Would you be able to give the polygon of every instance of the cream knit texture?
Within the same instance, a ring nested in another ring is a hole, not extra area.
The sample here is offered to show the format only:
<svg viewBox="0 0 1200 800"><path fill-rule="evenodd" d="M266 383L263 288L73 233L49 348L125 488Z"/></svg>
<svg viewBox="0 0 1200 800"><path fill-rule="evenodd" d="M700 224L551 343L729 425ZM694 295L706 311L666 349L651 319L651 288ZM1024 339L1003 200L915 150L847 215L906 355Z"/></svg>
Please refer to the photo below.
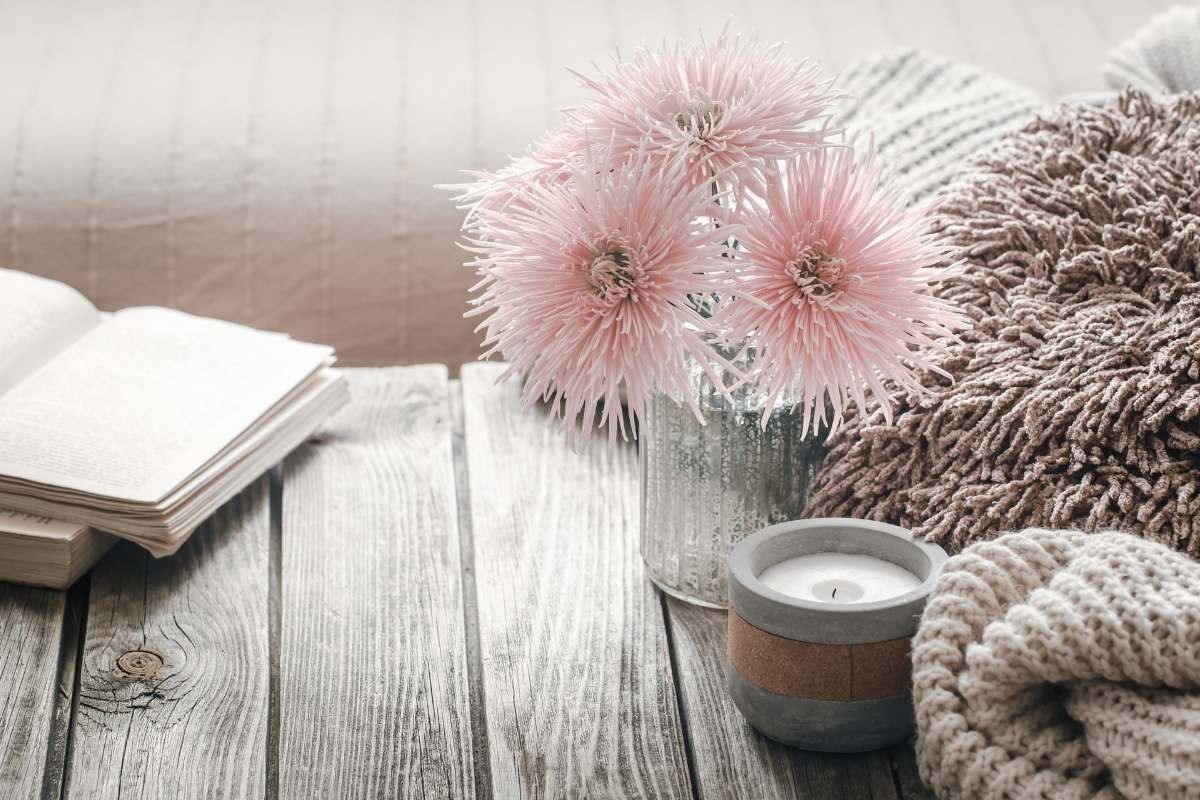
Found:
<svg viewBox="0 0 1200 800"><path fill-rule="evenodd" d="M917 754L922 777L943 800L999 800L1003 798L1200 798L1200 564L1157 544L1126 534L1030 529L974 545L947 561L929 601L913 645L914 697L919 732Z"/></svg>
<svg viewBox="0 0 1200 800"><path fill-rule="evenodd" d="M970 162L969 158L1025 124L1046 104L1032 91L980 69L917 50L893 50L862 59L838 77L837 86L850 97L833 122L853 134L871 133L881 157L887 161L910 200L926 201Z"/></svg>

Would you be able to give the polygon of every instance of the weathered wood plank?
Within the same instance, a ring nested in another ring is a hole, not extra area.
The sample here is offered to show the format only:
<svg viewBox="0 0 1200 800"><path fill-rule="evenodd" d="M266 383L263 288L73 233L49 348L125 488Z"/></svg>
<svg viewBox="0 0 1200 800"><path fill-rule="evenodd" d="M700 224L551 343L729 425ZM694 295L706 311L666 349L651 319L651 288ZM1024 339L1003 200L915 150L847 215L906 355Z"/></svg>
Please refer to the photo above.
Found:
<svg viewBox="0 0 1200 800"><path fill-rule="evenodd" d="M93 569L84 651L80 667L78 703L64 794L82 798L133 797L236 797L261 795L264 789L268 694L267 592L268 582L268 480L264 477L216 513L174 556L159 561L127 542L119 545Z"/></svg>
<svg viewBox="0 0 1200 800"><path fill-rule="evenodd" d="M65 708L69 715L71 682L69 678L65 687L60 684L59 667L61 661L73 668L74 652L64 653L62 648L75 646L69 636L63 639L68 600L65 592L0 583L0 755L0 797L37 797L52 794L60 779L63 765L62 715Z"/></svg>
<svg viewBox="0 0 1200 800"><path fill-rule="evenodd" d="M319 437L285 461L282 498L282 568L279 775L281 797L473 797L474 790L449 398L446 368L426 367L348 371L353 402L327 425Z"/></svg>
<svg viewBox="0 0 1200 800"><path fill-rule="evenodd" d="M583 453L572 452L562 432L542 409L522 410L516 382L495 383L504 366L472 363L462 370L475 568L491 774L496 798L582 796L606 797L688 797L691 791L660 604L642 569L637 547L637 467L634 447L622 447L611 455L602 442Z"/></svg>
<svg viewBox="0 0 1200 800"><path fill-rule="evenodd" d="M848 800L896 800L897 792L887 751L848 755L805 752L778 744L755 732L740 715L726 689L724 670L726 612L700 608L668 597L667 605L686 722L693 750L699 793L703 799L752 797L770 800L841 798Z"/></svg>

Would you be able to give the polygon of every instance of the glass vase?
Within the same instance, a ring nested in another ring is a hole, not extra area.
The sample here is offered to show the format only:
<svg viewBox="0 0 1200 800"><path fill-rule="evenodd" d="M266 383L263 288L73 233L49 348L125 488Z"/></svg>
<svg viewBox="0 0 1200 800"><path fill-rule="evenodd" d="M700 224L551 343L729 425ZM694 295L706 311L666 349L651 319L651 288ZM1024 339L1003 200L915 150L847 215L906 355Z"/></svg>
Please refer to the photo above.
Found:
<svg viewBox="0 0 1200 800"><path fill-rule="evenodd" d="M746 536L768 525L802 516L814 475L825 453L823 434L803 431L801 411L777 406L764 429L760 398L745 389L733 391L733 406L706 381L695 381L706 424L699 422L688 406L660 393L650 401L639 438L641 482L641 551L650 579L666 593L700 606L727 608L727 557L733 546Z"/></svg>

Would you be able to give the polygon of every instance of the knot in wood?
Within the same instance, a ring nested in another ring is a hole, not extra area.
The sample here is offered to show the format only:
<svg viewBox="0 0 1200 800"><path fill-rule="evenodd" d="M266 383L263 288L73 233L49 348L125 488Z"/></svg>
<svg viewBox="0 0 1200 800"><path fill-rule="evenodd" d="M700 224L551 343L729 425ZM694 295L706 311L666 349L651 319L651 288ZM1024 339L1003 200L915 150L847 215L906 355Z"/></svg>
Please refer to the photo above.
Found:
<svg viewBox="0 0 1200 800"><path fill-rule="evenodd" d="M134 650L122 654L117 661L118 668L123 672L131 676L139 678L149 678L154 676L164 667L164 660L158 655L149 651Z"/></svg>

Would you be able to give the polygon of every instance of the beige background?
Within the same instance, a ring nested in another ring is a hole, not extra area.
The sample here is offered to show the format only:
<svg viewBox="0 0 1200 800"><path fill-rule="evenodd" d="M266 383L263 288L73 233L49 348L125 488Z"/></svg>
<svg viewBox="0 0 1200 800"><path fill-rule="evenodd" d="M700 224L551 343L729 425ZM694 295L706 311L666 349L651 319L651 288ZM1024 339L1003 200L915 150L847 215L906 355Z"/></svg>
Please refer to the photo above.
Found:
<svg viewBox="0 0 1200 800"><path fill-rule="evenodd" d="M0 7L0 263L68 281L106 310L136 304L163 304L274 329L337 346L344 364L462 362L476 355L477 343L461 313L472 277L454 243L460 215L434 183L454 181L460 168L495 166L556 120L554 110L579 98L565 65L583 68L615 46L715 31L731 16L736 29L756 30L836 70L869 51L896 46L918 46L998 72L1049 97L1102 88L1099 71L1105 52L1169 2L1162 0L904 0L742 0L622 0L576 4L549 0L408 2L245 0L42 0L10 3Z"/></svg>

